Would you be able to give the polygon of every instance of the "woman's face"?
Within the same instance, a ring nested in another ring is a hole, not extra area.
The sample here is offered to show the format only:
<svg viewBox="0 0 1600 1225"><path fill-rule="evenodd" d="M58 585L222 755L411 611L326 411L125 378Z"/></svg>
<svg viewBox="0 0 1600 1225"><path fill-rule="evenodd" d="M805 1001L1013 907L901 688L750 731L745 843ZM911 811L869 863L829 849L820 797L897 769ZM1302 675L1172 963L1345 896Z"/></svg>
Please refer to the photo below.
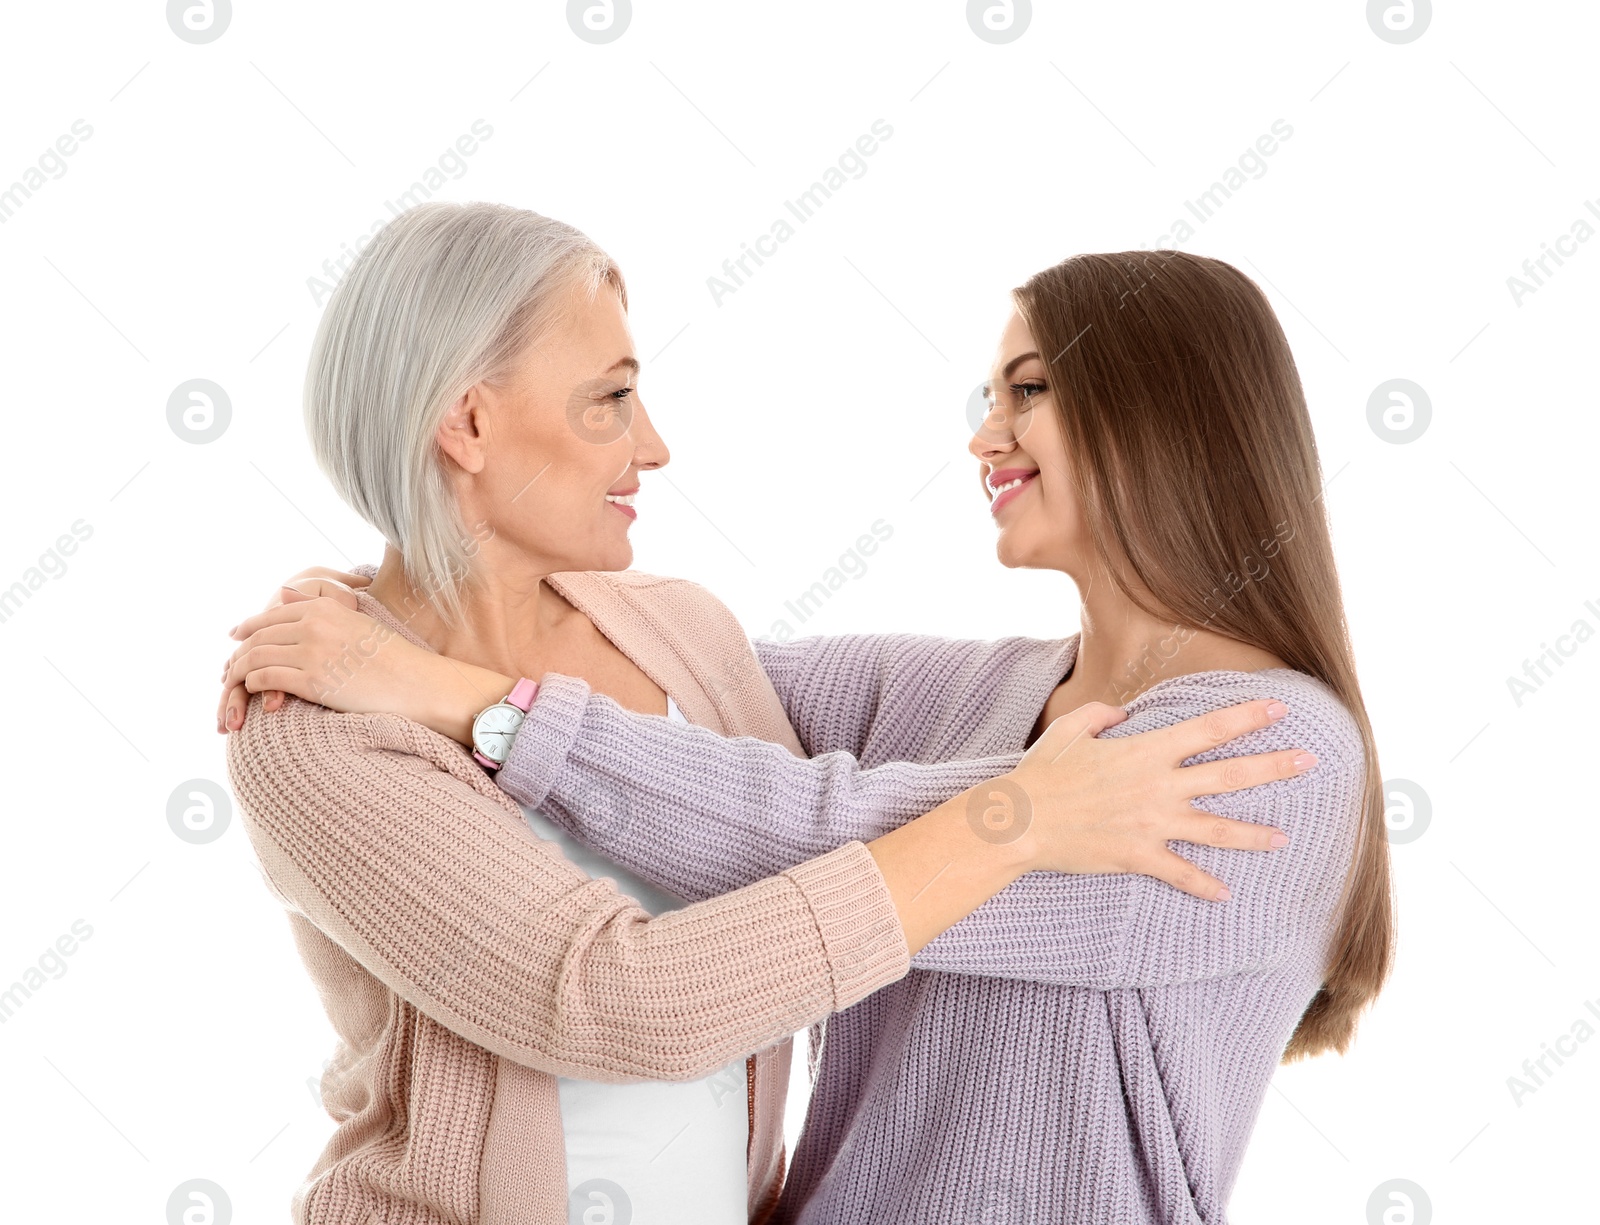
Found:
<svg viewBox="0 0 1600 1225"><path fill-rule="evenodd" d="M561 320L542 343L529 347L502 386L481 382L468 391L440 426L439 442L458 464L455 476L465 524L488 523L491 557L505 546L546 573L586 570L623 570L633 563L628 531L637 514L631 503L640 486L638 472L667 464L670 454L651 423L635 387L639 369L625 313L614 287L603 282L590 302L576 286L566 295Z"/></svg>
<svg viewBox="0 0 1600 1225"><path fill-rule="evenodd" d="M988 385L990 411L968 447L981 462L980 473L998 531L997 555L1004 566L1057 569L1079 577L1080 562L1089 556L1079 501L1068 474L1061 429L1044 363L1021 314L1013 309L999 342Z"/></svg>

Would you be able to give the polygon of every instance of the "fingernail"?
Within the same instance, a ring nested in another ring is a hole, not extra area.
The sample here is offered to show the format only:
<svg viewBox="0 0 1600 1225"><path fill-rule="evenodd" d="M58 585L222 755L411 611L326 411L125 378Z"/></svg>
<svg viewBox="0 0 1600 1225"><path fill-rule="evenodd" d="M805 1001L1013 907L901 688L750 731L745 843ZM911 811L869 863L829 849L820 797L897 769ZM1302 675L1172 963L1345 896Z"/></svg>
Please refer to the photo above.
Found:
<svg viewBox="0 0 1600 1225"><path fill-rule="evenodd" d="M232 637L238 628L237 624L229 629L228 636Z"/></svg>
<svg viewBox="0 0 1600 1225"><path fill-rule="evenodd" d="M1288 844L1290 838L1282 832L1276 832L1271 837L1269 841L1270 846L1274 848L1278 848Z"/></svg>
<svg viewBox="0 0 1600 1225"><path fill-rule="evenodd" d="M1216 899L1220 901L1227 901L1231 899L1231 892L1227 886L1223 886L1216 892Z"/></svg>
<svg viewBox="0 0 1600 1225"><path fill-rule="evenodd" d="M1297 770L1302 772L1311 768L1316 765L1318 760L1315 755L1309 752L1303 752L1298 754L1292 759L1292 763Z"/></svg>
<svg viewBox="0 0 1600 1225"><path fill-rule="evenodd" d="M1280 701L1272 701L1266 709L1266 714L1270 720L1276 720L1281 718L1287 714L1287 706Z"/></svg>

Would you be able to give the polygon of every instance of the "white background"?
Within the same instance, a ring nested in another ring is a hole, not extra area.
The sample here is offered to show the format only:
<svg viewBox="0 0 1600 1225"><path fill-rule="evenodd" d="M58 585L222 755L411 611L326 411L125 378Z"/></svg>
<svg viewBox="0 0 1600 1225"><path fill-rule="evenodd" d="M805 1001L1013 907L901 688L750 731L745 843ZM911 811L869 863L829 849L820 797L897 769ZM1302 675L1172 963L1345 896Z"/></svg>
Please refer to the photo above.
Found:
<svg viewBox="0 0 1600 1225"><path fill-rule="evenodd" d="M1315 422L1352 636L1386 779L1412 779L1433 804L1423 836L1393 848L1402 933L1398 971L1349 1054L1282 1069L1267 1095L1230 1209L1235 1223L1367 1222L1372 1191L1400 1177L1425 1189L1414 1222L1591 1221L1600 1041L1588 1041L1519 1105L1506 1083L1600 1002L1591 770L1600 643L1589 641L1519 706L1506 680L1580 620L1600 629L1600 573L1593 550L1593 335L1600 243L1586 242L1519 304L1506 281L1569 229L1600 190L1593 135L1591 6L1452 3L1406 45L1377 37L1360 2L1038 6L1021 38L997 45L975 35L960 4L638 5L622 38L595 46L575 36L560 3L238 4L222 37L197 46L174 35L158 2L8 8L0 185L19 178L80 119L93 134L0 225L0 304L8 393L0 589L21 580L79 519L93 532L0 626L7 764L0 986L19 978L80 919L93 933L0 1027L1 1145L7 1220L164 1222L172 1189L200 1177L224 1188L237 1221L278 1221L332 1128L310 1091L333 1038L237 821L206 846L181 841L167 825L167 799L188 779L227 779L213 714L226 630L298 568L379 560L380 543L315 470L300 422L300 380L320 308L309 284L478 119L494 130L438 196L511 202L579 225L624 268L646 402L673 458L640 494L635 566L704 582L753 633L896 629L982 637L1073 632L1076 594L1063 576L1001 569L966 443L965 398L986 373L1013 284L1074 252L1149 247L1280 118L1293 134L1183 247L1232 262L1263 285L1289 334ZM893 136L745 285L716 304L706 282L881 118ZM1368 426L1368 395L1393 377L1425 388L1434 416L1420 439L1397 446ZM223 386L233 413L221 438L195 445L168 427L167 396L194 377ZM881 517L894 534L804 626L784 610ZM791 1138L805 1106L803 1074L791 1105Z"/></svg>

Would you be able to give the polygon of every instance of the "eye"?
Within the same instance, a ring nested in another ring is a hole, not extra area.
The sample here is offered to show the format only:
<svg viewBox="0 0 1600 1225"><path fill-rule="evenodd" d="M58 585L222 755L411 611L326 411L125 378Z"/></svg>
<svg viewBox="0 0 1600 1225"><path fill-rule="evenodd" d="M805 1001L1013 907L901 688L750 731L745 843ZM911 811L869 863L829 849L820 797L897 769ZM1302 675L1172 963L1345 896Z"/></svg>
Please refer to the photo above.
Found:
<svg viewBox="0 0 1600 1225"><path fill-rule="evenodd" d="M1008 388L1020 397L1022 407L1028 407L1033 397L1043 393L1047 390L1046 386L1039 382L1011 383Z"/></svg>
<svg viewBox="0 0 1600 1225"><path fill-rule="evenodd" d="M612 397L618 400L625 400L637 388L629 386L611 393Z"/></svg>

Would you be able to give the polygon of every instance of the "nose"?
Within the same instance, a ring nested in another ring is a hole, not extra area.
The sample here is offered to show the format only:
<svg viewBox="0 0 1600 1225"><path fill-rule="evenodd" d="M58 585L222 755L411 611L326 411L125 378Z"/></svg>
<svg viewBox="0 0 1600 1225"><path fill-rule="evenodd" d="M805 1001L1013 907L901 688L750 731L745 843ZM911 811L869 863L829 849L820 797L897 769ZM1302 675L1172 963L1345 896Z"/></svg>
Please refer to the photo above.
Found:
<svg viewBox="0 0 1600 1225"><path fill-rule="evenodd" d="M638 400L629 428L629 435L634 444L633 466L638 469L657 469L666 465L670 460L670 452L654 426L645 408L642 400Z"/></svg>
<svg viewBox="0 0 1600 1225"><path fill-rule="evenodd" d="M969 452L982 461L991 463L995 460L1017 449L1018 444L1013 429L1012 413L1009 407L998 401L990 403L988 414L978 426L969 443Z"/></svg>

